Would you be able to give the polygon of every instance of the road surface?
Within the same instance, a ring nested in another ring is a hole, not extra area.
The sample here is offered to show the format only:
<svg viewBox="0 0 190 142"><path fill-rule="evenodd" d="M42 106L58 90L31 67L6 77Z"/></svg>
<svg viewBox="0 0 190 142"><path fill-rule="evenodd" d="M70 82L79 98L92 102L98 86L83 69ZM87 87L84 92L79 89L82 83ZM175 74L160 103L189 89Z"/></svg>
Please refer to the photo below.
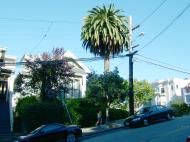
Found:
<svg viewBox="0 0 190 142"><path fill-rule="evenodd" d="M134 128L126 128L115 131L109 132L110 133L97 134L97 136L93 136L93 137L82 140L82 142L185 142L186 137L189 135L190 135L190 116L187 116L179 118L174 118L174 120L157 123L146 127Z"/></svg>

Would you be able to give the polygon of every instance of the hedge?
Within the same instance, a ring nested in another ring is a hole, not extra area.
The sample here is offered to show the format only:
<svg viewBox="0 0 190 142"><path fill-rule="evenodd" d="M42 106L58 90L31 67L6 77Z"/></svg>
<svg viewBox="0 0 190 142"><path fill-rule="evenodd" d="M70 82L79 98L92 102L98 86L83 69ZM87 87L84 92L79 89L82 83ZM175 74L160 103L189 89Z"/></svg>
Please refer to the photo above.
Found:
<svg viewBox="0 0 190 142"><path fill-rule="evenodd" d="M20 100L19 101L15 111L14 130L17 132L27 132L32 130L38 127L43 124L54 122L60 123L68 125L71 124L66 110L63 106L60 101L48 102L41 102L36 99L36 98L31 97L27 97ZM81 98L83 99L67 99L65 102L70 115L72 120L72 124L76 124L81 126L82 127L87 127L94 126L97 120L97 115L98 111L102 111L103 122L105 122L105 108L99 106L92 100L85 98ZM128 112L118 109L109 109L109 120L111 121L119 119L122 119L128 116Z"/></svg>
<svg viewBox="0 0 190 142"><path fill-rule="evenodd" d="M174 102L176 103L172 103L171 106L172 107L174 111L174 115L177 116L182 116L187 114L190 113L190 107L188 107L188 105L184 103L180 102Z"/></svg>
<svg viewBox="0 0 190 142"><path fill-rule="evenodd" d="M43 124L51 123L52 122L63 123L67 122L67 117L63 107L61 103L57 101L51 102L32 102L25 103L27 99L31 99L29 98L25 98L23 102L23 99L22 102L16 110L15 112L17 113L15 116L14 131L21 132L28 132L38 127ZM20 109L21 108L23 109ZM18 110L19 109L21 110Z"/></svg>

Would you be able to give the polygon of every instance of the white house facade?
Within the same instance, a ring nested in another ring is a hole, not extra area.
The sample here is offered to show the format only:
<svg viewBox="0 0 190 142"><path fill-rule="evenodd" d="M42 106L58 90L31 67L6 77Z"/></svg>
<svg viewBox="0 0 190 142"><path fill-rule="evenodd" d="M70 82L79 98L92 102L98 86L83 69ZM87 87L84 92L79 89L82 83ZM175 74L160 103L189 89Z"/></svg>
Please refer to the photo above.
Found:
<svg viewBox="0 0 190 142"><path fill-rule="evenodd" d="M182 89L183 99L186 104L188 104L189 107L190 105L190 83L189 83L183 88Z"/></svg>
<svg viewBox="0 0 190 142"><path fill-rule="evenodd" d="M72 81L69 85L69 92L65 94L67 95L64 97L71 98L78 98L85 97L86 87L86 81L87 76L90 72L89 68L82 63L82 62L77 60L77 58L72 52L68 51L66 51L64 55L64 57L66 57L74 59L77 62L69 62L70 65L73 66L72 70L74 73L74 78L73 76Z"/></svg>
<svg viewBox="0 0 190 142"><path fill-rule="evenodd" d="M14 79L13 74L15 70L16 60L16 58L11 56L7 56L5 55L6 51L6 48L0 48L0 61L1 65L0 70L0 133L11 131L13 130L13 118L12 103L13 89Z"/></svg>
<svg viewBox="0 0 190 142"><path fill-rule="evenodd" d="M155 91L155 97L152 101L152 104L161 105L167 105L169 106L173 101L177 101L178 100L184 102L185 102L184 94L182 90L186 87L189 82L190 84L190 79L185 79L175 78L171 78L173 79L161 80L156 81L151 85L154 87Z"/></svg>

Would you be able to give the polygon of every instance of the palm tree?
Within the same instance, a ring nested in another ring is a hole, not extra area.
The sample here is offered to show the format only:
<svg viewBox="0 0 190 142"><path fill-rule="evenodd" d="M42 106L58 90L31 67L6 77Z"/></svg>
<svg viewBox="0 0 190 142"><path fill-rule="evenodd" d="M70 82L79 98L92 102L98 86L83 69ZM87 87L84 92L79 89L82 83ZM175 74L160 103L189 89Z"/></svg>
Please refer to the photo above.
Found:
<svg viewBox="0 0 190 142"><path fill-rule="evenodd" d="M127 33L128 33L127 20L125 16L121 15L120 14L121 10L115 10L114 5L110 4L109 8L104 6L102 8L97 6L98 7L94 8L90 11L89 10L89 15L85 17L84 22L84 24L82 28L81 38L83 42L83 47L90 50L90 52L94 54L96 57L96 55L100 56L104 58L104 72L109 72L109 68L110 64L109 59L111 55L113 56L123 52L123 51L127 46L128 48L128 43L129 39Z"/></svg>

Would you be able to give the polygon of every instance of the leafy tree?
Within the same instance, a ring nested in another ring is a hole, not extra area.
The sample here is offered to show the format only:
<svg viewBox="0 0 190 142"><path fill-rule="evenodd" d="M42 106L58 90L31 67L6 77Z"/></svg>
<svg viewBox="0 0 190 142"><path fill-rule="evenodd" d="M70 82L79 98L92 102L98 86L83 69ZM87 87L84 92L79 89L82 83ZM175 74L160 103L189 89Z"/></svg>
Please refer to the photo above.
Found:
<svg viewBox="0 0 190 142"><path fill-rule="evenodd" d="M112 72L110 72L99 75L93 73L90 75L89 75L87 83L87 92L86 90L87 97L89 97L93 99L96 99L97 104L98 104L105 108L109 108L111 103L115 101L116 100L121 101L119 100L124 100L126 95L124 85L124 80L123 78L119 76L117 68Z"/></svg>
<svg viewBox="0 0 190 142"><path fill-rule="evenodd" d="M119 73L117 68L114 68L116 69L112 72L105 73L101 75L100 74L100 78L102 85L102 86L104 89L104 96L106 99L107 104L108 106L113 102L115 101L113 100L124 100L126 95L124 88L124 80L123 78L119 76Z"/></svg>
<svg viewBox="0 0 190 142"><path fill-rule="evenodd" d="M123 52L124 48L128 47L128 41L129 41L127 33L128 33L127 21L125 16L119 14L123 11L119 10L116 10L114 6L115 5L111 5L108 7L103 6L102 8L97 6L98 7L94 8L90 11L89 10L89 15L85 17L84 22L84 24L82 28L81 38L83 41L83 47L90 50L90 52L94 54L96 57L96 55L100 56L104 58L104 72L108 72L110 64L109 59L110 55L112 54L113 56Z"/></svg>
<svg viewBox="0 0 190 142"><path fill-rule="evenodd" d="M135 107L138 108L142 105L148 103L150 103L151 99L153 98L155 94L154 93L154 89L151 84L144 80L140 81L136 80L134 82L134 93Z"/></svg>
<svg viewBox="0 0 190 142"><path fill-rule="evenodd" d="M27 71L27 72L18 74L18 75L15 81L14 91L19 92L24 95L28 94L38 94L42 100L46 100L55 99L57 94L60 90L62 90L66 91L67 89L67 84L71 81L70 77L74 75L72 71L72 66L69 65L67 60L63 56L65 52L63 48L54 48L51 54L45 52L39 56L30 56L30 58L26 60L25 67Z"/></svg>

